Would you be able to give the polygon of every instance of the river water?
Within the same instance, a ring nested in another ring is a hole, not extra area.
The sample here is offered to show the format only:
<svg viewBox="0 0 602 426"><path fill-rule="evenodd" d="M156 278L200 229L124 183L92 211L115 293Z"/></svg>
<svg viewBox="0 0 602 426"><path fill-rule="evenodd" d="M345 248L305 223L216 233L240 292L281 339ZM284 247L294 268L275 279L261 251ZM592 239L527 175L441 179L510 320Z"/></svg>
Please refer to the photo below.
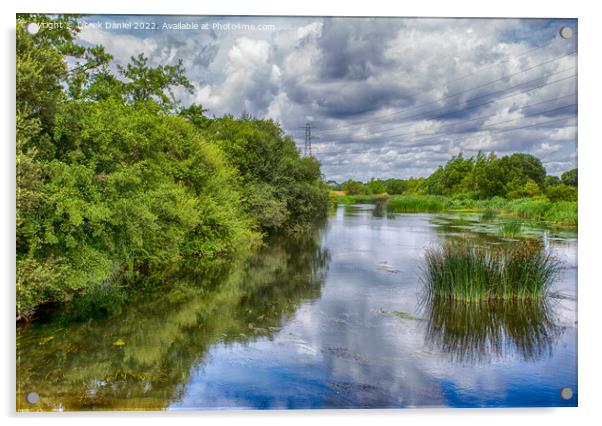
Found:
<svg viewBox="0 0 602 426"><path fill-rule="evenodd" d="M323 228L305 239L277 239L210 285L197 277L185 277L169 283L158 298L156 293L138 297L115 315L83 322L62 323L55 321L20 328L17 333L17 407L23 410L281 409L334 408L571 406L577 405L577 233L525 225L524 232L529 238L540 238L563 264L553 287L554 296L545 302L518 306L449 306L424 303L419 286L424 249L449 239L470 235L485 244L508 244L498 233L500 219L483 224L477 214L392 214L375 205L339 206ZM35 404L26 403L27 394L37 392L40 400ZM561 398L561 388L570 388L574 394L568 399Z"/></svg>

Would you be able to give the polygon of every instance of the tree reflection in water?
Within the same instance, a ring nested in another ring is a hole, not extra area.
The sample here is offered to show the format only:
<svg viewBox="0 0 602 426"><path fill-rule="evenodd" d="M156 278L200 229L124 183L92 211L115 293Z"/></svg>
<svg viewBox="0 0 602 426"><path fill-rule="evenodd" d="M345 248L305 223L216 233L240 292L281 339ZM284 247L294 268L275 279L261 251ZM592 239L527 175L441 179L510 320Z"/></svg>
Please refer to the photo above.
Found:
<svg viewBox="0 0 602 426"><path fill-rule="evenodd" d="M208 349L215 344L244 343L273 336L284 320L294 314L300 303L319 298L329 255L320 246L320 231L313 235L306 238L278 238L250 257L234 265L212 285L208 285L206 277L200 278L192 274L181 274L157 291L136 297L120 315L86 322L25 327L18 330L17 341L17 407L26 410L144 410L163 409L180 395L193 366L202 364ZM38 393L41 401L35 405L26 404L25 399L29 391Z"/></svg>

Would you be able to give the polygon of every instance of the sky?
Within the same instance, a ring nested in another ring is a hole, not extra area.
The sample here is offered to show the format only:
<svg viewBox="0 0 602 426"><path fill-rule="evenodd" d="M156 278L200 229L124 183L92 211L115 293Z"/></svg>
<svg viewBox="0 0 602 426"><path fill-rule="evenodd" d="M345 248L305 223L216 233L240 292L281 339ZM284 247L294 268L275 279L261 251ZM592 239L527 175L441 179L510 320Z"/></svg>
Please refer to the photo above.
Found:
<svg viewBox="0 0 602 426"><path fill-rule="evenodd" d="M184 107L195 102L208 109L208 116L248 114L277 121L303 152L306 122L312 125L312 153L321 163L325 179L340 182L351 179L426 177L454 155L474 156L480 151L501 156L517 152L530 153L541 159L549 174L557 175L577 166L577 20L539 19L468 19L285 17L154 16L94 15L82 18L87 24L78 35L81 43L89 45L103 44L118 65L127 63L131 56L144 52L152 66L174 64L181 59L194 89L192 94L177 88L175 94ZM566 26L574 30L571 38L561 38L558 31ZM199 25L197 29L173 29L178 23ZM132 24L132 28L114 28L123 23Z"/></svg>

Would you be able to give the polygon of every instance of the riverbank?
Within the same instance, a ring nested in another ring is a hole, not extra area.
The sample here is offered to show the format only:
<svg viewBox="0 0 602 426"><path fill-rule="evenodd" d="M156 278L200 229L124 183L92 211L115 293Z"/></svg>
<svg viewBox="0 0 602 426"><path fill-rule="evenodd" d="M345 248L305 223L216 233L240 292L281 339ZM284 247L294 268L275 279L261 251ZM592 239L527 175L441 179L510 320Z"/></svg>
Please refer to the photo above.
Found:
<svg viewBox="0 0 602 426"><path fill-rule="evenodd" d="M545 222L552 225L578 227L578 202L566 201L553 202L544 197L538 198L525 198L510 200L500 197L482 200L464 199L443 196L429 195L399 195L377 194L375 195L337 195L331 198L338 204L386 204L391 211L399 213L430 213L452 211L494 212L498 214L508 215L530 220Z"/></svg>

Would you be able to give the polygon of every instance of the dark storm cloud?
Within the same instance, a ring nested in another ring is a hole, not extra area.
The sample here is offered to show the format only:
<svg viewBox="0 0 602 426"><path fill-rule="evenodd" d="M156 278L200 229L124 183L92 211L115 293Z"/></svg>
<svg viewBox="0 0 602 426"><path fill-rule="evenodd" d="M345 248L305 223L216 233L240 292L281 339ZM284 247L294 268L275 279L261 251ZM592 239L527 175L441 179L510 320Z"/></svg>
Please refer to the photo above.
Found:
<svg viewBox="0 0 602 426"><path fill-rule="evenodd" d="M394 61L385 56L385 46L394 39L397 33L402 26L402 21L398 20L369 18L329 18L324 20L322 34L318 41L322 53L320 58L319 71L319 76L324 79L337 80L365 80L374 75L377 69L394 65Z"/></svg>
<svg viewBox="0 0 602 426"><path fill-rule="evenodd" d="M274 25L270 31L156 32L152 34L84 31L81 40L105 45L121 64L138 52L146 53L154 64L170 64L182 59L195 89L193 94L176 91L183 103L199 102L214 115L248 113L277 120L302 147L305 122L311 122L314 132L313 151L321 162L327 179L426 176L454 154L475 155L479 151L499 153L526 152L539 156L550 173L559 173L576 165L576 106L576 70L575 39L564 40L557 36L561 25L571 25L576 33L576 22L571 20L342 18L186 17L187 21ZM170 23L181 19L171 16Z"/></svg>

